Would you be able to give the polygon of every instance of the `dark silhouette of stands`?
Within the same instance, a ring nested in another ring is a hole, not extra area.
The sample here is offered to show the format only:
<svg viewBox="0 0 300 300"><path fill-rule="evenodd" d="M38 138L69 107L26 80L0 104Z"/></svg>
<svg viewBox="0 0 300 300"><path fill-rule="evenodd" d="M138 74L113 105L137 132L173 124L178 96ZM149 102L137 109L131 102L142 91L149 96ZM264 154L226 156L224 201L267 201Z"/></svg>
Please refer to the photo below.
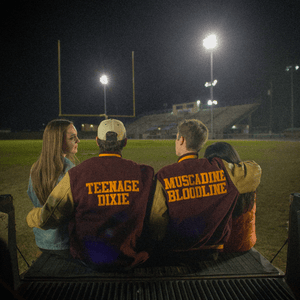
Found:
<svg viewBox="0 0 300 300"><path fill-rule="evenodd" d="M201 120L210 130L211 126L211 109L203 109L195 113L183 113L175 115L171 113L154 114L141 117L131 124L127 125L127 134L129 138L142 139L162 139L175 138L177 131L177 124L184 119L196 119ZM254 104L238 105L234 106L220 107L215 107L213 115L214 125L214 138L224 138L224 136L232 133L231 130L232 126L246 120L246 122L251 128L251 114L258 108L259 104Z"/></svg>

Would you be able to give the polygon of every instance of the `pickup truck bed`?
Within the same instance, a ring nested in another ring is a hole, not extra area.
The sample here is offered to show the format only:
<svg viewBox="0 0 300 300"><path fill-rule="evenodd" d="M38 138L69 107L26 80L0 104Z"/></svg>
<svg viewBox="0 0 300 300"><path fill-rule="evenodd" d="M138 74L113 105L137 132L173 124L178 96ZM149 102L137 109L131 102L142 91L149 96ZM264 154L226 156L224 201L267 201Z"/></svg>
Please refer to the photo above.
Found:
<svg viewBox="0 0 300 300"><path fill-rule="evenodd" d="M153 300L158 299L240 299L295 299L284 278L284 273L277 269L256 250L254 249L242 254L230 254L222 253L216 261L196 261L191 265L181 263L165 266L138 267L126 272L96 272L73 260L64 259L54 255L42 254L22 277L19 293L24 299L51 299L55 300L64 299L134 299L138 300L145 299Z"/></svg>
<svg viewBox="0 0 300 300"><path fill-rule="evenodd" d="M195 259L185 263L179 262L160 265L145 264L125 272L95 272L77 261L43 253L22 276L19 276L16 245L15 219L13 203L12 195L0 195L0 211L8 215L8 240L7 251L1 252L2 263L1 268L0 288L4 287L4 293L11 292L12 299L49 300L71 300L76 299L80 300L97 299L108 300L112 299L119 300L166 300L233 299L271 299L300 299L300 194L291 194L290 221L287 266L286 274L276 268L257 251L253 247L250 251L243 253L220 253L217 260L203 261Z"/></svg>

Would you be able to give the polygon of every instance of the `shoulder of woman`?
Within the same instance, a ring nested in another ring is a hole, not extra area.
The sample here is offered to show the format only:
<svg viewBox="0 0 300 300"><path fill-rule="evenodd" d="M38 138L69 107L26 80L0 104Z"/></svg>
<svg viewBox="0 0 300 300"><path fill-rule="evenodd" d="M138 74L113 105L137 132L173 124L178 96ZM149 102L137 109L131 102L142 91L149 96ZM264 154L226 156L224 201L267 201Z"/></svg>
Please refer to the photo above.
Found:
<svg viewBox="0 0 300 300"><path fill-rule="evenodd" d="M64 157L64 160L65 170L66 168L69 169L75 166L76 165L72 162L68 158Z"/></svg>

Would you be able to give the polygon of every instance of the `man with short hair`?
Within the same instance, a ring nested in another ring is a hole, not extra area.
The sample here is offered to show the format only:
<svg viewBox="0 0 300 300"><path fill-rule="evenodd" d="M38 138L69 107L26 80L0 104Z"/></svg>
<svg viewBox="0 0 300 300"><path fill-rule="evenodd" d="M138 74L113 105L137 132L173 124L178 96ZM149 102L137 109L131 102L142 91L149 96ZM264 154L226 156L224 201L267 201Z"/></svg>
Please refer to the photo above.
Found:
<svg viewBox="0 0 300 300"><path fill-rule="evenodd" d="M239 193L255 191L260 182L261 172L260 166L253 161L249 161L238 164L231 164L216 157L210 160L203 158L198 160L198 153L208 139L208 129L200 120L185 120L179 124L175 146L176 154L179 158L177 163L163 167L156 175L156 188L150 215L149 224L150 231L154 240L161 241L159 253L163 253L163 248L167 253L168 257L177 257L183 254L192 257L193 253L217 252L223 249L223 245L230 235L232 215Z"/></svg>
<svg viewBox="0 0 300 300"><path fill-rule="evenodd" d="M153 167L138 164L130 160L123 159L121 153L127 142L126 135L126 130L122 122L114 119L109 119L101 122L98 128L97 141L100 151L99 157L88 159L69 171L49 196L43 208L35 208L27 215L27 222L30 227L38 227L43 229L56 228L62 223L69 222L70 250L72 256L84 262L91 267L126 268L134 266L147 260L148 252L139 250L137 245L141 236L148 200L150 196L154 173Z"/></svg>

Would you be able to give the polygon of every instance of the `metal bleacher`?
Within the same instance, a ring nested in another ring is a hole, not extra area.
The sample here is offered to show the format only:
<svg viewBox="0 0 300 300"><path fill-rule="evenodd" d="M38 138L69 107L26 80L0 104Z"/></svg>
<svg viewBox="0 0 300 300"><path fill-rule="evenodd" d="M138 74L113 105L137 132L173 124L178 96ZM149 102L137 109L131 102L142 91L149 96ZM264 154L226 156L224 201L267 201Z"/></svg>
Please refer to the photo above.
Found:
<svg viewBox="0 0 300 300"><path fill-rule="evenodd" d="M145 134L150 134L151 131L158 131L158 128L165 129L163 128L170 127L170 128L174 127L174 124L178 125L177 124L182 118L175 116L170 113L165 113L161 114L157 114L147 115L142 117L138 119L134 122L127 126L127 134L129 137L138 138L143 138L144 133Z"/></svg>
<svg viewBox="0 0 300 300"><path fill-rule="evenodd" d="M193 114L191 113L183 113L176 115L169 113L155 114L143 116L127 126L127 131L128 137L140 139L145 138L174 138L177 131L177 124L184 119L196 119L201 120L209 129L211 122L211 109L203 109ZM258 108L259 104L254 104L238 105L234 106L220 107L215 107L213 112L214 130L218 137L222 137L224 132L229 129L235 124L241 121L249 116Z"/></svg>

